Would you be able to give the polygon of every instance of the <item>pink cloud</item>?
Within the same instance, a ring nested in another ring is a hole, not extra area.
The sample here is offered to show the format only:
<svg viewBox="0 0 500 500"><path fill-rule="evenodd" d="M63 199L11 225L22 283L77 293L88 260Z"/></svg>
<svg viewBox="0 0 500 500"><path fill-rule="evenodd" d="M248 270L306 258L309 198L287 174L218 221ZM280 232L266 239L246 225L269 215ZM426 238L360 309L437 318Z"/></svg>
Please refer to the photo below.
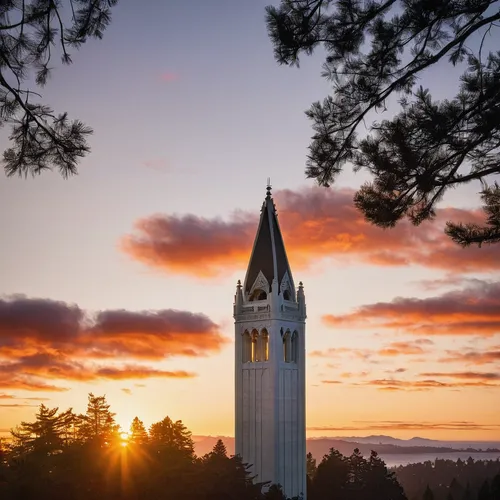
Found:
<svg viewBox="0 0 500 500"><path fill-rule="evenodd" d="M171 72L163 72L160 76L161 81L166 82L171 82L175 81L179 79L179 75L177 73Z"/></svg>

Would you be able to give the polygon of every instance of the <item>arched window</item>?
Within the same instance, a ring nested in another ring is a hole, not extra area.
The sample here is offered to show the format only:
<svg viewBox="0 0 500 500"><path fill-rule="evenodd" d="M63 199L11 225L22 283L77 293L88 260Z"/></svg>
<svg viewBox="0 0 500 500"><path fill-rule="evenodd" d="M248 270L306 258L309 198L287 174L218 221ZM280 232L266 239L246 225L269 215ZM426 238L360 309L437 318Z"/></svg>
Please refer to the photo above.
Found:
<svg viewBox="0 0 500 500"><path fill-rule="evenodd" d="M259 353L259 335L257 330L253 330L251 334L251 361L254 362L258 361Z"/></svg>
<svg viewBox="0 0 500 500"><path fill-rule="evenodd" d="M286 289L283 293L283 298L286 300L290 300L290 293L288 289Z"/></svg>
<svg viewBox="0 0 500 500"><path fill-rule="evenodd" d="M267 294L264 290L260 289L255 289L252 293L249 298L249 301L266 300L267 298Z"/></svg>
<svg viewBox="0 0 500 500"><path fill-rule="evenodd" d="M252 349L252 342L250 334L248 331L245 331L243 335L242 350L242 359L243 363L247 363L252 361L251 355Z"/></svg>
<svg viewBox="0 0 500 500"><path fill-rule="evenodd" d="M261 349L260 360L265 362L269 360L269 337L268 333L266 329L262 329L260 337L261 343Z"/></svg>
<svg viewBox="0 0 500 500"><path fill-rule="evenodd" d="M298 363L299 350L298 345L299 340L297 331L294 331L291 337L291 361L294 363Z"/></svg>
<svg viewBox="0 0 500 500"><path fill-rule="evenodd" d="M285 362L291 362L291 334L290 330L287 330L284 335L283 338L283 357Z"/></svg>

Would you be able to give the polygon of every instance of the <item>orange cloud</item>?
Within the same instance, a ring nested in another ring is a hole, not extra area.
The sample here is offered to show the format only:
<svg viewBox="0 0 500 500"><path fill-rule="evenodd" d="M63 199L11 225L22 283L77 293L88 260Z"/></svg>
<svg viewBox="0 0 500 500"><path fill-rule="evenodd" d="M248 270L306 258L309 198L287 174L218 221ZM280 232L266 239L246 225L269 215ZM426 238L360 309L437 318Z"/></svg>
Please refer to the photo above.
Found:
<svg viewBox="0 0 500 500"><path fill-rule="evenodd" d="M468 365L480 365L492 363L500 363L500 345L484 351L470 350L465 352L461 351L456 351L450 350L446 351L447 356L439 359L440 362L446 363L453 362L464 363Z"/></svg>
<svg viewBox="0 0 500 500"><path fill-rule="evenodd" d="M374 351L367 349L357 349L342 347L338 348L329 348L323 351L317 350L309 352L309 355L313 357L319 357L336 358L343 357L344 355L365 361L369 361L371 357L374 353Z"/></svg>
<svg viewBox="0 0 500 500"><path fill-rule="evenodd" d="M102 366L75 361L63 354L54 354L42 353L28 356L20 357L14 361L0 363L0 375L13 375L15 380L22 380L28 383L38 379L47 380L67 380L83 382L94 381L106 379L111 380L142 379L149 378L194 378L196 374L184 371L174 371L162 370L144 366L136 365L112 366ZM0 387L9 387L10 380L6 376L3 385L0 377Z"/></svg>
<svg viewBox="0 0 500 500"><path fill-rule="evenodd" d="M175 356L205 356L219 351L227 341L220 333L217 325L205 315L173 310L149 311L136 312L121 310L102 311L94 315L85 312L77 306L45 299L30 299L23 296L14 296L6 299L0 299L0 388L46 391L59 391L67 389L46 383L47 380L65 380L80 381L142 379L157 377L168 378L191 378L197 374L176 370L167 370L134 364L130 364L130 360L140 359L156 361ZM94 360L110 360L111 365L94 364ZM125 362L120 366L115 365L117 361Z"/></svg>
<svg viewBox="0 0 500 500"><path fill-rule="evenodd" d="M48 384L35 378L21 374L3 373L0 372L0 389L20 390L42 392L63 392L68 390L68 388L56 386L51 384Z"/></svg>
<svg viewBox="0 0 500 500"><path fill-rule="evenodd" d="M398 369L390 370L386 370L385 373L391 374L395 374L404 373L408 370L405 368L396 368Z"/></svg>
<svg viewBox="0 0 500 500"><path fill-rule="evenodd" d="M428 353L428 349L426 349L421 345L432 345L434 344L431 340L427 339L416 339L418 340L407 342L393 342L384 348L380 349L377 353L381 356L391 356L423 354Z"/></svg>
<svg viewBox="0 0 500 500"><path fill-rule="evenodd" d="M392 379L381 379L371 380L364 383L361 385L374 386L383 391L412 390L427 390L443 388L477 388L481 387L488 388L496 388L500 387L500 384L490 383L486 380L481 379L472 381L462 382L445 382L433 379L415 380L400 380L390 378ZM424 375L431 376L433 375L439 377L441 374L421 374Z"/></svg>
<svg viewBox="0 0 500 500"><path fill-rule="evenodd" d="M429 377L438 377L453 378L473 380L480 380L485 381L496 380L500 380L500 373L484 372L429 372L420 374L420 376Z"/></svg>
<svg viewBox="0 0 500 500"><path fill-rule="evenodd" d="M140 220L136 224L136 235L125 237L122 243L123 250L138 260L154 267L163 268L167 271L191 274L201 277L209 277L220 273L229 267L240 268L244 266L249 258L249 253L253 243L253 238L256 230L254 217L245 216L235 217L230 223L215 219L211 220L191 215L181 217L156 215L149 218Z"/></svg>
<svg viewBox="0 0 500 500"><path fill-rule="evenodd" d="M375 328L383 327L389 329L404 330L408 333L426 335L475 335L490 336L500 333L500 282L480 282L481 285L470 286L461 290L448 292L439 296L421 299L417 298L397 298L390 302L382 302L360 306L352 313L338 316L330 315L323 316L324 322L331 327Z"/></svg>
<svg viewBox="0 0 500 500"><path fill-rule="evenodd" d="M470 222L482 222L485 216L480 210L438 209L435 220L415 227L405 220L394 228L387 231L367 223L353 204L354 191L347 189L323 188L315 187L297 191L285 190L274 193L292 267L307 266L325 257L341 257L344 263L347 259L380 266L422 265L427 267L465 272L500 270L500 262L494 244L480 248L472 247L464 249L453 243L443 232L444 223L449 219ZM205 277L227 272L228 266L233 269L241 269L246 265L258 222L258 211L236 212L226 221L189 215L155 215L139 220L135 226L135 232L122 240L122 249L134 258L148 265L173 272Z"/></svg>
<svg viewBox="0 0 500 500"><path fill-rule="evenodd" d="M0 394L0 400L20 400L41 401L48 401L49 399L50 398L32 397L24 397L20 398L20 397L9 394Z"/></svg>
<svg viewBox="0 0 500 500"><path fill-rule="evenodd" d="M369 375L369 372L365 371L360 371L362 372L354 372L356 373L350 372L344 372L340 374L340 377L343 378L348 378L346 379L352 378L365 377Z"/></svg>
<svg viewBox="0 0 500 500"><path fill-rule="evenodd" d="M2 403L1 402L0 407L5 408L12 408L31 407L37 407L39 406L35 404L23 403L5 403L7 404Z"/></svg>
<svg viewBox="0 0 500 500"><path fill-rule="evenodd" d="M14 296L6 299L0 299L0 356L26 355L52 350L63 351L82 358L135 358L158 360L174 356L202 356L219 351L228 340L221 335L217 325L205 315L176 310L142 311L108 310L92 315L83 311L77 306L45 299L33 299L22 296Z"/></svg>

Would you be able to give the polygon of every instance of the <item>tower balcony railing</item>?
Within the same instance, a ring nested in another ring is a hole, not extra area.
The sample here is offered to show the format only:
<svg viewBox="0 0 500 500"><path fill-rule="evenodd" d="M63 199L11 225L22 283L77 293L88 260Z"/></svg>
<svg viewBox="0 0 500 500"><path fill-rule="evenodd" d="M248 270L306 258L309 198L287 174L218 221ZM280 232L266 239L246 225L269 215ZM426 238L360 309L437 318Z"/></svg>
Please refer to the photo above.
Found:
<svg viewBox="0 0 500 500"><path fill-rule="evenodd" d="M258 301L250 305L244 305L241 309L241 313L250 313L263 312L270 311L270 305L264 301L260 301L261 303L260 305ZM284 303L280 305L280 310L286 312L296 312L300 310L300 304L290 301L284 301Z"/></svg>
<svg viewBox="0 0 500 500"><path fill-rule="evenodd" d="M252 305L246 305L242 307L241 311L242 313L259 312L269 311L270 310L270 306L265 302L267 301L261 301L261 305L260 306L258 302Z"/></svg>

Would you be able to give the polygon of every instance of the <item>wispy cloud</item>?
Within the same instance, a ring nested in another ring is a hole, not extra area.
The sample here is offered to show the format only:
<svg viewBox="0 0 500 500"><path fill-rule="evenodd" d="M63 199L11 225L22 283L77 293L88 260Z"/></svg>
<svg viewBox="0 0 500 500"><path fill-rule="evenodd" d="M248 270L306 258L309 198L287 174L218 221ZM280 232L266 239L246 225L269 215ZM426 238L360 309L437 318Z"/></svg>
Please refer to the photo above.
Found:
<svg viewBox="0 0 500 500"><path fill-rule="evenodd" d="M463 275L456 274L452 274L442 278L425 280L421 280L413 282L425 290L432 291L440 289L445 287L472 286L481 286L485 283L492 283L492 281L475 278L468 277Z"/></svg>
<svg viewBox="0 0 500 500"><path fill-rule="evenodd" d="M38 402L46 401L50 400L50 398L40 397L21 397L10 394L0 394L0 400L20 400L27 401L25 400L32 401L40 401Z"/></svg>
<svg viewBox="0 0 500 500"><path fill-rule="evenodd" d="M436 378L417 380L405 380L390 378L385 378L383 379L376 379L361 383L360 385L373 386L382 391L394 391L415 390L419 391L423 390L442 389L481 388L499 388L500 384L492 383L488 380L482 379L472 379L472 381L449 382L435 379ZM441 374L433 374L438 378ZM433 376L429 372L426 376Z"/></svg>
<svg viewBox="0 0 500 500"><path fill-rule="evenodd" d="M481 285L470 286L463 289L445 293L439 296L421 299L417 298L403 298L399 297L390 302L380 302L361 306L351 313L343 315L325 315L322 320L328 325L333 327L374 328L385 328L395 330L403 330L408 333L422 335L463 335L490 336L500 333L500 282L481 282Z"/></svg>
<svg viewBox="0 0 500 500"><path fill-rule="evenodd" d="M0 387L7 388L17 388L19 381L25 381L28 385L35 380L59 380L85 382L101 380L120 380L154 378L191 378L197 375L193 373L184 371L173 371L157 369L146 366L137 365L109 366L101 366L86 362L79 362L63 354L53 354L43 353L20 357L13 362L0 362ZM36 385L34 390L41 390Z"/></svg>
<svg viewBox="0 0 500 500"><path fill-rule="evenodd" d="M352 426L311 426L306 429L310 431L395 431L407 430L418 431L433 431L437 430L460 431L485 430L493 430L500 429L500 424L486 424L467 421L432 422L422 421L399 421L354 421Z"/></svg>
<svg viewBox="0 0 500 500"><path fill-rule="evenodd" d="M168 161L164 158L153 158L145 160L141 163L142 166L147 168L153 170L161 172L165 172L169 170L169 165Z"/></svg>
<svg viewBox="0 0 500 500"><path fill-rule="evenodd" d="M379 356L389 356L412 355L419 355L424 354L429 352L428 346L435 344L429 339L422 338L411 341L403 342L393 342L378 351Z"/></svg>
<svg viewBox="0 0 500 500"><path fill-rule="evenodd" d="M64 392L70 389L66 387L62 387L47 383L39 379L27 376L21 373L14 374L10 373L0 373L0 389L21 390L39 392Z"/></svg>
<svg viewBox="0 0 500 500"><path fill-rule="evenodd" d="M407 368L401 368L403 367L391 370L386 370L385 373L392 374L398 374L405 373L407 370Z"/></svg>
<svg viewBox="0 0 500 500"><path fill-rule="evenodd" d="M39 405L27 403L0 403L0 407L7 408L12 408L31 407L36 407Z"/></svg>
<svg viewBox="0 0 500 500"><path fill-rule="evenodd" d="M467 371L465 372L429 372L421 373L420 376L425 377L434 377L441 378L439 377L458 379L474 380L487 381L492 381L500 380L500 372L473 372Z"/></svg>
<svg viewBox="0 0 500 500"><path fill-rule="evenodd" d="M369 375L369 372L365 371L361 371L359 372L344 372L340 374L340 377L346 379L357 378L361 378L365 377Z"/></svg>
<svg viewBox="0 0 500 500"><path fill-rule="evenodd" d="M462 363L468 365L481 365L495 363L500 363L500 345L494 346L489 349L478 351L480 350L465 349L460 351L454 350L447 350L446 355L438 360L440 363Z"/></svg>
<svg viewBox="0 0 500 500"><path fill-rule="evenodd" d="M324 350L315 350L310 352L309 356L313 357L336 358L349 357L365 361L369 361L371 357L375 354L375 351L368 349L361 349L342 347L336 348L328 348Z"/></svg>

